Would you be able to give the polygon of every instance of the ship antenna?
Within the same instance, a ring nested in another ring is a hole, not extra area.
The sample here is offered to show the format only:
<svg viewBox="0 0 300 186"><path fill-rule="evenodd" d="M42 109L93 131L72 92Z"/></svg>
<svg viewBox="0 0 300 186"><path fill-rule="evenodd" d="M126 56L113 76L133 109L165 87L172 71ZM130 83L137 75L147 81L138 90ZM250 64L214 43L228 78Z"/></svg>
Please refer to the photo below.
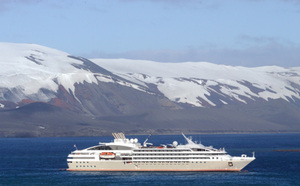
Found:
<svg viewBox="0 0 300 186"><path fill-rule="evenodd" d="M151 133L143 143L144 148L147 144L146 143L151 136L152 135Z"/></svg>
<svg viewBox="0 0 300 186"><path fill-rule="evenodd" d="M194 142L190 139L185 136L183 132L182 134L183 136L189 144L194 144Z"/></svg>

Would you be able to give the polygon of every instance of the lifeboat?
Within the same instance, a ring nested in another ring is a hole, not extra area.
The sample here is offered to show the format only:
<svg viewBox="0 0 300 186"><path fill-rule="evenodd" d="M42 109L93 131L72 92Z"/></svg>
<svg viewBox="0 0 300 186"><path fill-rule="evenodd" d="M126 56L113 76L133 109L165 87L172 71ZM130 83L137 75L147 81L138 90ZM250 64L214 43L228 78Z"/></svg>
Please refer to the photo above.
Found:
<svg viewBox="0 0 300 186"><path fill-rule="evenodd" d="M110 152L103 152L100 154L100 158L106 159L110 159L115 158L116 155L114 153Z"/></svg>

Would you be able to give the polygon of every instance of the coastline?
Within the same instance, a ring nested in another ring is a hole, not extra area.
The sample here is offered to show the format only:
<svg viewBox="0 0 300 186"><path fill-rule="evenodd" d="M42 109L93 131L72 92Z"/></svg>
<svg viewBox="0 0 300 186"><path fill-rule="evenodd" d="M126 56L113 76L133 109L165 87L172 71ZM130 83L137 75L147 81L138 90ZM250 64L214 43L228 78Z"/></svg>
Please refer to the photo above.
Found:
<svg viewBox="0 0 300 186"><path fill-rule="evenodd" d="M224 131L198 132L191 130L183 130L179 133L178 131L174 132L169 131L164 133L162 132L157 132L153 130L136 132L131 131L127 131L121 130L123 132L128 136L146 136L151 134L160 136L163 135L181 135L181 133L183 133L189 135L209 135L238 134L289 134L300 134L300 131ZM100 132L99 134L95 135L96 134L90 135L67 135L69 134L63 135L59 134L45 135L37 135L25 133L17 133L14 135L1 135L0 133L0 138L47 138L72 137L104 137L111 136L111 132L106 131L104 132Z"/></svg>

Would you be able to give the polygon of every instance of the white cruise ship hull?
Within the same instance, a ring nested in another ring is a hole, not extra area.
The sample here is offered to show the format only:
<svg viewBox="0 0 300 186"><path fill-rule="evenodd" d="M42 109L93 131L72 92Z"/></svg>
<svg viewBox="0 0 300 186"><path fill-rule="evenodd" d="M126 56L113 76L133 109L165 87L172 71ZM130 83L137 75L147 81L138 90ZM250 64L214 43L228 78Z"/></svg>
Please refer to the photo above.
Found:
<svg viewBox="0 0 300 186"><path fill-rule="evenodd" d="M69 168L68 171L225 171L232 171L230 172L240 171L252 161L256 158L249 157L242 159L244 160L239 160L239 156L237 159L236 157L231 161L196 161L174 162L144 162L126 162L118 160L113 160L91 161L80 161L68 163Z"/></svg>
<svg viewBox="0 0 300 186"><path fill-rule="evenodd" d="M178 142L174 141L172 145L153 146L149 143L146 143L150 136L145 141L142 146L138 141L138 139L126 139L123 133L112 133L115 138L113 142L101 143L98 145L81 150L77 149L70 154L67 159L68 167L67 171L232 171L240 171L255 159L253 152L253 157L247 157L247 155L243 154L239 157L233 157L227 154L224 148L222 149L216 149L211 146L205 146L200 143L199 144L195 143L183 134L183 136L188 143L184 145L178 145ZM150 144L151 146L146 145Z"/></svg>

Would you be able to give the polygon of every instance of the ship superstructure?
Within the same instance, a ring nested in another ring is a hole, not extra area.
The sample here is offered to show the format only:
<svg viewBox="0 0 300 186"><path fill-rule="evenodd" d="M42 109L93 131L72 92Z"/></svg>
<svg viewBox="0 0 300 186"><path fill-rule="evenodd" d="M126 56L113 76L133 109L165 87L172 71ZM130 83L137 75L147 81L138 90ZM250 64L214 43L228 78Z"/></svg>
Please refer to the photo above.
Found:
<svg viewBox="0 0 300 186"><path fill-rule="evenodd" d="M76 150L69 154L67 160L69 171L240 171L251 162L255 159L254 152L252 157L248 157L244 154L239 157L233 157L228 154L227 153L224 148L220 149L216 149L210 146L205 146L200 143L196 143L182 134L187 142L185 145L180 145L175 141L171 144L167 145L155 146L147 142L150 136L146 140L143 144L139 143L137 138L133 139L127 139L123 133L113 133L114 141L107 143L99 143L99 145L80 150Z"/></svg>

